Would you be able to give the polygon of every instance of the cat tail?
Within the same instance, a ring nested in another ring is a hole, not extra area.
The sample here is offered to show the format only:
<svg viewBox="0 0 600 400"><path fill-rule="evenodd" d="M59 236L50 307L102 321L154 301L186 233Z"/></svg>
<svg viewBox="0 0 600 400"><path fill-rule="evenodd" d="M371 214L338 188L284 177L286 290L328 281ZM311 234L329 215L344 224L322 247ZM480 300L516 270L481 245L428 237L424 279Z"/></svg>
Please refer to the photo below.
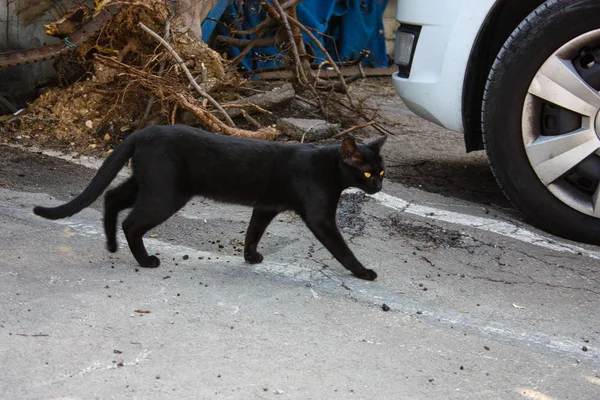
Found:
<svg viewBox="0 0 600 400"><path fill-rule="evenodd" d="M137 135L130 135L109 155L84 191L69 202L56 207L50 207L34 206L33 213L44 218L54 220L69 217L79 212L93 203L104 191L114 179L133 154L137 140Z"/></svg>

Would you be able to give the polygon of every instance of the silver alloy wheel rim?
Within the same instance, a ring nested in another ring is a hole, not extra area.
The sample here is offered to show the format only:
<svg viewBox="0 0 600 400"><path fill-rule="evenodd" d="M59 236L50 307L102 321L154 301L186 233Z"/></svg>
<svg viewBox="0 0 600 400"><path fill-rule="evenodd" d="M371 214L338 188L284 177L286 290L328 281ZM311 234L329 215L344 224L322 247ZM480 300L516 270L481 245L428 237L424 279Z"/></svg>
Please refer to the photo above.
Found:
<svg viewBox="0 0 600 400"><path fill-rule="evenodd" d="M600 155L600 93L588 85L574 68L572 61L584 47L595 47L600 45L600 28L576 37L561 47L547 59L537 72L530 85L526 96L522 113L522 137L527 156L532 167L540 180L554 196L570 207L588 215L600 218L600 183L596 188L594 195L586 194L569 184L563 179L565 175L592 154ZM573 131L555 136L542 136L541 111L543 102L548 102L581 115L581 127Z"/></svg>

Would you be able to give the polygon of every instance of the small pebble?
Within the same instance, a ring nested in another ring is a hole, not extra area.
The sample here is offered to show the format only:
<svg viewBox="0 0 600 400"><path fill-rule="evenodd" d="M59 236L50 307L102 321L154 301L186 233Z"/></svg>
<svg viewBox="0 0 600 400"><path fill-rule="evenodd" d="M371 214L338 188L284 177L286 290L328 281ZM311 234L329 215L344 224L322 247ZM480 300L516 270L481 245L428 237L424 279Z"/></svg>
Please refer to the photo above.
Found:
<svg viewBox="0 0 600 400"><path fill-rule="evenodd" d="M388 310L389 312L390 308L387 304L384 303L381 308L382 308L382 310L387 312Z"/></svg>
<svg viewBox="0 0 600 400"><path fill-rule="evenodd" d="M183 258L183 260L188 260L189 258L189 256L188 255L184 255Z"/></svg>
<svg viewBox="0 0 600 400"><path fill-rule="evenodd" d="M583 346L582 349L582 351L587 352L588 350L587 346Z"/></svg>

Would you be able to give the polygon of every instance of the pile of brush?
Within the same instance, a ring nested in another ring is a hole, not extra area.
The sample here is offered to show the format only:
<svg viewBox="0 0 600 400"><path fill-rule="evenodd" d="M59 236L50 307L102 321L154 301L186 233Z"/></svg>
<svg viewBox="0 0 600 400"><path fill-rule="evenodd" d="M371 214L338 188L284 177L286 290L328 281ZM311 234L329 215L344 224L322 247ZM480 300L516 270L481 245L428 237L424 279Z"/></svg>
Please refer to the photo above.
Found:
<svg viewBox="0 0 600 400"><path fill-rule="evenodd" d="M61 38L72 51L61 51L54 63L63 79L63 86L50 89L18 116L3 117L0 121L1 127L17 134L24 145L28 139L36 139L34 143L53 144L80 151L84 148L109 150L131 132L147 125L184 122L222 134L272 140L280 134L272 123L262 123L251 117L253 113L269 114L268 107L283 104L298 95L324 116L338 115L338 121L356 121L356 115L366 117L361 103L353 100L348 89L348 83L326 51L322 49L327 58L320 64L333 70L335 79L319 77L320 68L314 69L306 53L302 32L311 39L311 45L320 46L315 33L303 26L296 18L295 7L299 0L260 2L267 12L264 21L244 33L232 30L230 38L218 37L219 42L236 41L237 46L243 46L242 57L262 41L277 42L286 60L286 66L292 73L293 88L275 92L274 99L247 95L256 91L252 82L242 78L235 67L239 59L228 60L210 48L190 30L190 8L182 7L190 1L153 0L131 1L96 0L93 7L79 5L63 14L57 21L45 26L47 34ZM254 39L241 43L235 36L254 32ZM196 12L199 4L210 5L214 0L194 2ZM70 41L73 36L79 38L77 44ZM235 117L243 119L237 124L233 121Z"/></svg>

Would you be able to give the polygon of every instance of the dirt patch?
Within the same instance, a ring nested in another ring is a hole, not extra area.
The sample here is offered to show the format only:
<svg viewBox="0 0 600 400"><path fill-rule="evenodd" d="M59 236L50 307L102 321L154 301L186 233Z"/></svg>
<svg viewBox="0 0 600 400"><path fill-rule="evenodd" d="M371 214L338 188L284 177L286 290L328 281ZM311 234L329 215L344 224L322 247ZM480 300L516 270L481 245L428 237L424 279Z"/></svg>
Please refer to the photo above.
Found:
<svg viewBox="0 0 600 400"><path fill-rule="evenodd" d="M337 212L337 222L341 231L352 236L361 236L366 225L365 219L362 216L362 205L367 199L363 193L343 193L340 199Z"/></svg>
<svg viewBox="0 0 600 400"><path fill-rule="evenodd" d="M471 237L456 230L446 229L432 224L408 219L399 214L395 214L381 224L392 231L394 235L398 235L416 242L424 248L434 249L439 248L471 248L475 243Z"/></svg>

